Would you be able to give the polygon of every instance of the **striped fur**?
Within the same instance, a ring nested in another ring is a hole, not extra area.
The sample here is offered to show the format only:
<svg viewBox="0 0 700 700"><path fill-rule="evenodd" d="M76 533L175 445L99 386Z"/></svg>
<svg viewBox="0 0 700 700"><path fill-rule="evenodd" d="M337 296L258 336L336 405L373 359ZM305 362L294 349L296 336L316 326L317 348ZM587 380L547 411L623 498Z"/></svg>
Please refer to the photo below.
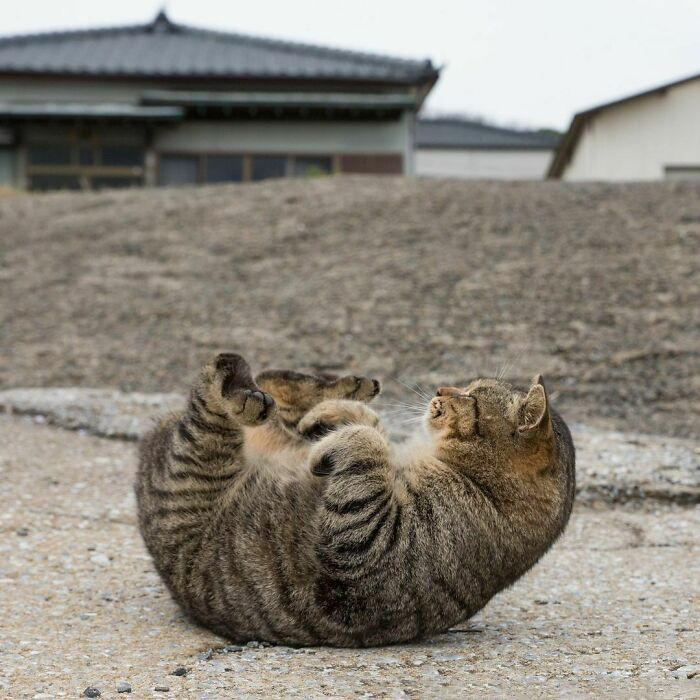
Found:
<svg viewBox="0 0 700 700"><path fill-rule="evenodd" d="M204 368L182 413L168 417L142 441L136 488L141 531L158 570L176 600L195 620L236 641L256 639L292 645L366 646L403 641L444 630L478 611L494 594L517 579L544 553L565 526L574 497L574 446L563 421L549 406L543 385L535 383L527 395L500 383L480 381L463 390L440 390L427 411L428 438L401 447L389 445L376 414L363 404L378 393L378 383L360 378L316 378L289 372L264 373L254 381L243 358L221 354Z"/></svg>

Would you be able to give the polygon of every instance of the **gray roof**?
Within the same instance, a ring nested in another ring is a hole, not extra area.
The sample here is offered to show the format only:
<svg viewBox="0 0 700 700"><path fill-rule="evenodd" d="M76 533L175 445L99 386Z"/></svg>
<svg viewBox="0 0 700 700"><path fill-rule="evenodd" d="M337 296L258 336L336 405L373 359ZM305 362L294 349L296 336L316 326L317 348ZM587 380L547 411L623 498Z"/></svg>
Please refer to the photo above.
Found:
<svg viewBox="0 0 700 700"><path fill-rule="evenodd" d="M272 78L353 81L402 84L423 84L436 80L438 73L429 60L415 61L236 34L204 30L174 23L161 11L152 23L141 25L17 36L0 38L0 74L165 78Z"/></svg>
<svg viewBox="0 0 700 700"><path fill-rule="evenodd" d="M552 150L557 147L559 136L549 131L524 131L493 126L471 120L451 118L420 119L417 124L415 142L417 148L472 149Z"/></svg>

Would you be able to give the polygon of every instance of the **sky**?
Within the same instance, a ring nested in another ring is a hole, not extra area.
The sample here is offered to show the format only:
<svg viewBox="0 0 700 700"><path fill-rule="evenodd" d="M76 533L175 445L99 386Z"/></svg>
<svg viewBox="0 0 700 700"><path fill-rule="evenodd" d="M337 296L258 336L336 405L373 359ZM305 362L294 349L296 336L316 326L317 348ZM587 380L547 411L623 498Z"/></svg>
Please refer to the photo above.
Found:
<svg viewBox="0 0 700 700"><path fill-rule="evenodd" d="M464 114L507 126L566 128L574 112L700 72L700 0L496 0L433 0L421 3L409 0L254 0L170 0L166 2L143 0L22 0L7 11L9 0L3 0L1 35L50 30L148 22L164 7L172 21L225 31L234 31L420 59L429 58L443 71L427 102L424 110L431 115Z"/></svg>

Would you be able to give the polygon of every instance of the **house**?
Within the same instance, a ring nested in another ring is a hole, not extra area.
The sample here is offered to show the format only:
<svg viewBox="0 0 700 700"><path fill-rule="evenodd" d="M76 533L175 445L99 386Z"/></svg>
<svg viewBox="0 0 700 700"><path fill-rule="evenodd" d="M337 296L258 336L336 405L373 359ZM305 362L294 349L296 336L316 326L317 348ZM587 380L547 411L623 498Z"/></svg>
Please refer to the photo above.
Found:
<svg viewBox="0 0 700 700"><path fill-rule="evenodd" d="M570 180L594 180L613 181L679 179L700 179L700 74L698 74L583 111L575 115L549 170L549 177Z"/></svg>
<svg viewBox="0 0 700 700"><path fill-rule="evenodd" d="M419 120L417 124L415 163L416 174L423 176L500 179L543 179L558 142L558 135L551 131L524 131L493 126L478 121L462 119L433 118Z"/></svg>
<svg viewBox="0 0 700 700"><path fill-rule="evenodd" d="M163 11L150 24L0 38L0 184L36 190L63 188L70 189L259 180L271 177L333 173L413 173L414 117L440 74L428 60L415 61L194 28L172 22Z"/></svg>

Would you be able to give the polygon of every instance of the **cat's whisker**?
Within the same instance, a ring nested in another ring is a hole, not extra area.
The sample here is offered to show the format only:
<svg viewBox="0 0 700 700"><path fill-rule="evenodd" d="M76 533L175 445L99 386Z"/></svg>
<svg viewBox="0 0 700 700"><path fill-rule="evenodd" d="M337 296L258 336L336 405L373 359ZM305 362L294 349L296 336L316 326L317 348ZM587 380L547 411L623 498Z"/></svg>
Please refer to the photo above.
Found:
<svg viewBox="0 0 700 700"><path fill-rule="evenodd" d="M516 363L519 362L526 348L526 344L523 344L512 359L504 364L502 368L499 372L497 378L498 381L501 381Z"/></svg>
<svg viewBox="0 0 700 700"><path fill-rule="evenodd" d="M408 389L421 398L430 400L432 397L427 395L424 391L419 391L405 382L398 378L397 377L396 381L401 384Z"/></svg>

